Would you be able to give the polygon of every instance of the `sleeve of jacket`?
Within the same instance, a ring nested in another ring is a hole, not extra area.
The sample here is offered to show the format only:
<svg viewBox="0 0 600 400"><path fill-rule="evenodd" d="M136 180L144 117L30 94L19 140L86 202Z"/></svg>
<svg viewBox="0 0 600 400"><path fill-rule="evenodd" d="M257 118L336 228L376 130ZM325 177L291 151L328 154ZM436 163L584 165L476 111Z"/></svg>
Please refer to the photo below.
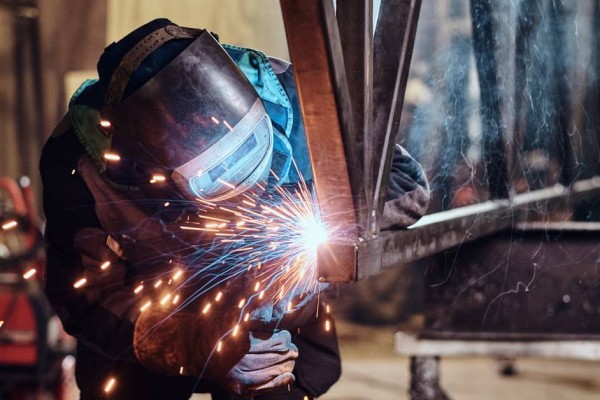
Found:
<svg viewBox="0 0 600 400"><path fill-rule="evenodd" d="M384 230L405 228L415 223L425 214L430 198L430 188L425 174L420 164L403 148L399 145L395 146L388 187L384 209L381 227Z"/></svg>
<svg viewBox="0 0 600 400"><path fill-rule="evenodd" d="M161 374L178 375L182 365L186 374L216 376L228 370L244 353L247 347L247 340L238 340L222 344L229 349L221 355L208 358L214 348L216 334L226 332L224 324L231 322L224 317L208 324L198 315L186 312L172 313L152 307L141 313L140 307L153 298L133 293L143 276L134 277L132 264L122 258L120 249L102 227L97 214L95 201L78 168L79 160L85 153L72 130L59 136L50 138L43 151L40 166L44 190L43 202L46 216L47 266L46 294L68 333L76 337L81 344L110 358L139 362L145 367ZM77 288L73 285L82 279L87 281Z"/></svg>
<svg viewBox="0 0 600 400"><path fill-rule="evenodd" d="M132 346L135 318L139 308L130 286L126 285L126 265L107 243L107 234L103 231L95 213L93 197L76 171L77 161L84 151L71 129L61 135L49 139L42 153L40 168L44 190L43 200L46 223L45 236L47 243L47 280L45 289L48 297L68 333L74 336L83 344L112 358L134 358ZM77 289L73 284L83 279L85 283Z"/></svg>

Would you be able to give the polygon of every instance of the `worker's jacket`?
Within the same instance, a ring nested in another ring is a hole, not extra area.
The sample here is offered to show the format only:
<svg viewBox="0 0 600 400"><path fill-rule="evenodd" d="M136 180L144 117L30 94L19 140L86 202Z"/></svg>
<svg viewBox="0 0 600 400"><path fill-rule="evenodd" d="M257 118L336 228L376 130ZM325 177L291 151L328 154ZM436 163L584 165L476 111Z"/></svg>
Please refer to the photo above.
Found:
<svg viewBox="0 0 600 400"><path fill-rule="evenodd" d="M76 378L83 393L101 393L107 377L118 376L120 385L138 385L152 391L152 387L169 387L175 399L178 393L189 393L195 385L198 391L218 390L211 379L198 380L178 375L198 375L202 368L195 356L200 343L215 320L207 321L198 312L185 314L179 325L175 322L164 326L162 342L165 346L155 348L151 354L135 351L134 338L143 300L133 292L141 281L155 283L156 270L136 268L130 261L132 257L146 257L150 259L170 240L163 230L160 220L149 218L137 204L148 201L141 192L112 186L103 177L102 153L107 145L106 138L96 131L99 115L98 110L102 100L93 82L89 82L73 97L68 114L58 125L44 147L40 167L44 188L44 209L46 217L47 263L46 293L67 331L78 339ZM286 184L297 182L300 176L296 168L290 168L292 155L305 179L311 180L310 163L290 64L277 60L269 60L259 52L233 47L225 48L258 91L272 120L276 136L273 168ZM294 373L298 384L306 393L316 396L325 392L339 377L340 363L335 333L324 333L321 320L310 318L292 327L293 340L300 350ZM420 166L405 152L398 149L395 153L383 224L385 228L402 228L414 223L424 213L429 195L429 189Z"/></svg>

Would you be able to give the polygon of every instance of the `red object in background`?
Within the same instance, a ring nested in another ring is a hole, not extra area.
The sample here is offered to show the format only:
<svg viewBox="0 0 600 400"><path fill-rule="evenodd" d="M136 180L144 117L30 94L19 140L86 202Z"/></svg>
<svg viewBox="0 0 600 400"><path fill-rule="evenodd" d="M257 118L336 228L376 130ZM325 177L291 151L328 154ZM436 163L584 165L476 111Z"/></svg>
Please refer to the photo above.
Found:
<svg viewBox="0 0 600 400"><path fill-rule="evenodd" d="M52 399L61 400L65 399L65 370L72 370L72 363L63 362L74 353L75 341L65 333L49 304L41 287L44 281L45 259L43 249L43 239L37 220L33 198L28 179L22 178L20 187L14 180L0 177L0 399Z"/></svg>
<svg viewBox="0 0 600 400"><path fill-rule="evenodd" d="M36 319L32 304L26 293L18 291L7 291L0 288L0 321L4 321L0 331L0 365L11 365L32 366L36 365L38 360L37 343L38 337Z"/></svg>

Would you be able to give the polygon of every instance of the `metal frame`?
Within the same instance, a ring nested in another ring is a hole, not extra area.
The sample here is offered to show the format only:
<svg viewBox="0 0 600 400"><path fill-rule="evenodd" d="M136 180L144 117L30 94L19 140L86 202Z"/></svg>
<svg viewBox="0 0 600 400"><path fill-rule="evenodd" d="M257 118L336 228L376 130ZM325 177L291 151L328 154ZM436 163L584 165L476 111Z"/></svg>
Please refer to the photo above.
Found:
<svg viewBox="0 0 600 400"><path fill-rule="evenodd" d="M472 19L475 25L473 42L480 80L486 88L482 93L482 120L492 131L484 133L486 177L493 200L472 206L429 215L405 231L379 231L390 170L395 136L398 129L420 8L421 0L383 0L374 36L370 34L372 27L372 0L346 0L337 2L337 10L333 9L332 0L281 0L281 4L311 160L316 194L324 221L335 229L336 242L326 244L319 249L318 264L320 280L332 282L346 282L364 279L380 272L450 248L459 244L503 230L528 220L528 210L532 204L571 203L587 195L600 193L600 183L595 179L573 183L567 178L562 179L564 185L510 197L508 171L514 171L514 157L509 157L510 165L506 165L503 156L511 153L507 147L501 112L495 63L483 63L492 56L494 27L490 0L471 0ZM569 162L570 144L565 138L565 161Z"/></svg>
<svg viewBox="0 0 600 400"><path fill-rule="evenodd" d="M379 222L381 218L390 170L395 136L399 123L421 0L392 0L382 2L377 28L373 37L372 0L338 1L335 11L332 0L280 0L312 165L315 190L324 222L335 228L336 241L323 246L319 252L320 279L332 282L347 282L359 279L359 257L376 260L378 255L371 253L384 243L379 238Z"/></svg>

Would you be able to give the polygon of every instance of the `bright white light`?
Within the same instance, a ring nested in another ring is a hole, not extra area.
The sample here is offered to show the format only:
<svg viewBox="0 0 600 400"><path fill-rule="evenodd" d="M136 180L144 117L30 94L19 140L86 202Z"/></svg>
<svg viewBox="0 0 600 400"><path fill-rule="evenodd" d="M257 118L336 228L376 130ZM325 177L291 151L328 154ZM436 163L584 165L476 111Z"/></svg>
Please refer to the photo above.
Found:
<svg viewBox="0 0 600 400"><path fill-rule="evenodd" d="M319 245L323 243L328 239L328 235L327 231L323 225L318 221L313 218L308 218L301 222L302 232L302 237L306 250L312 252L316 252Z"/></svg>

